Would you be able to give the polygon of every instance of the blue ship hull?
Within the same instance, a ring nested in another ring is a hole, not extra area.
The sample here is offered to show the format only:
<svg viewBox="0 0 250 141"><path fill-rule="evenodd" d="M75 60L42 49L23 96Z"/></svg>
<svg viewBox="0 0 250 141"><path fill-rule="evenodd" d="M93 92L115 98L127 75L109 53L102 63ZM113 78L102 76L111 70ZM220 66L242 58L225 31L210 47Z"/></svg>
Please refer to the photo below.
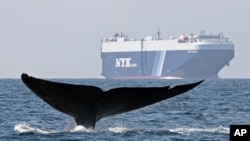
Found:
<svg viewBox="0 0 250 141"><path fill-rule="evenodd" d="M146 51L124 52L101 52L102 64L102 75L106 78L131 78L129 79L138 78L163 78L167 77L178 78L218 78L218 73L224 66L229 65L230 60L234 57L234 50L171 50L167 51Z"/></svg>

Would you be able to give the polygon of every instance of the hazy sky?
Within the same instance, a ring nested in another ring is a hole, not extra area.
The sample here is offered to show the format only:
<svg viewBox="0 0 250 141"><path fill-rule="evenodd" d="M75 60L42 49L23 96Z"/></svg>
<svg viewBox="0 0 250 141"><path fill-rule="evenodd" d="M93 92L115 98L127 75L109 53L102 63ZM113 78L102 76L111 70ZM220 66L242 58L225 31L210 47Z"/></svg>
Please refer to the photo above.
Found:
<svg viewBox="0 0 250 141"><path fill-rule="evenodd" d="M250 7L249 9L250 1L246 0L0 0L0 78L19 78L23 72L39 77L50 78L80 78L101 77L101 62L100 53L101 39L105 37L110 37L116 32L122 32L129 35L129 37L139 39L151 35L155 36L159 25L162 33L162 38L169 38L170 35L177 36L183 33L195 33L199 34L201 30L206 30L207 33L217 33L221 32L235 44L235 58L230 62L230 66L224 68L219 74L220 77L227 78L250 78Z"/></svg>

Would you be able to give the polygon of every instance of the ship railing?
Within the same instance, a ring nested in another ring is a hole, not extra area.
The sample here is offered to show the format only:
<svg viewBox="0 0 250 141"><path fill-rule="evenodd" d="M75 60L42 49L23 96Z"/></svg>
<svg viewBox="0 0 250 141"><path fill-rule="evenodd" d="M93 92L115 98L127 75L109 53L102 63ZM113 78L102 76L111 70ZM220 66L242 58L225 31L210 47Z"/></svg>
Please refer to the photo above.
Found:
<svg viewBox="0 0 250 141"><path fill-rule="evenodd" d="M198 38L199 42L214 43L230 43L230 42L228 38L215 38L217 39L213 38L199 38L199 40Z"/></svg>

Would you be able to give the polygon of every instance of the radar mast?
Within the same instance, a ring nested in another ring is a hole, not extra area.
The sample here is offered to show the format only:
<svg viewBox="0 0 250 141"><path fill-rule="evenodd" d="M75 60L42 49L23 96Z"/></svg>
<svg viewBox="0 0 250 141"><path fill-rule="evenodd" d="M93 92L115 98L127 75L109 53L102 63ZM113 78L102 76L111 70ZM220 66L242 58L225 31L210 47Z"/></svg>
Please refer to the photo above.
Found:
<svg viewBox="0 0 250 141"><path fill-rule="evenodd" d="M160 28L158 25L158 32L156 33L157 35L157 40L161 40L160 35L161 35Z"/></svg>

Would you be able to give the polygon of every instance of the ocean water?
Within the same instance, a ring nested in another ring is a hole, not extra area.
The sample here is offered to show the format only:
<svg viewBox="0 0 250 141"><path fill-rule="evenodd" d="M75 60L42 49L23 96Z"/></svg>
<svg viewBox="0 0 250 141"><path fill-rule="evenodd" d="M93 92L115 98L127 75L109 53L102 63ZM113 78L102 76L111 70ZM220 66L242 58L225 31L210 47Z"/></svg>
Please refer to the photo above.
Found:
<svg viewBox="0 0 250 141"><path fill-rule="evenodd" d="M138 110L102 119L96 125L96 130L87 129L81 126L73 126L72 118L64 114L59 112L48 105L35 95L24 85L20 79L0 79L0 141L18 141L41 140L47 141L88 140L88 141L95 140L107 141L132 140L149 141L153 140L162 141L200 141L225 141L229 140L229 124L250 124L250 79L228 79L206 80L200 85L194 89L181 95L175 97ZM52 79L52 81L56 81L68 83L92 85L98 86L105 90L117 87L130 86L154 86L175 85L189 83L199 81L197 80L116 80L94 79Z"/></svg>

